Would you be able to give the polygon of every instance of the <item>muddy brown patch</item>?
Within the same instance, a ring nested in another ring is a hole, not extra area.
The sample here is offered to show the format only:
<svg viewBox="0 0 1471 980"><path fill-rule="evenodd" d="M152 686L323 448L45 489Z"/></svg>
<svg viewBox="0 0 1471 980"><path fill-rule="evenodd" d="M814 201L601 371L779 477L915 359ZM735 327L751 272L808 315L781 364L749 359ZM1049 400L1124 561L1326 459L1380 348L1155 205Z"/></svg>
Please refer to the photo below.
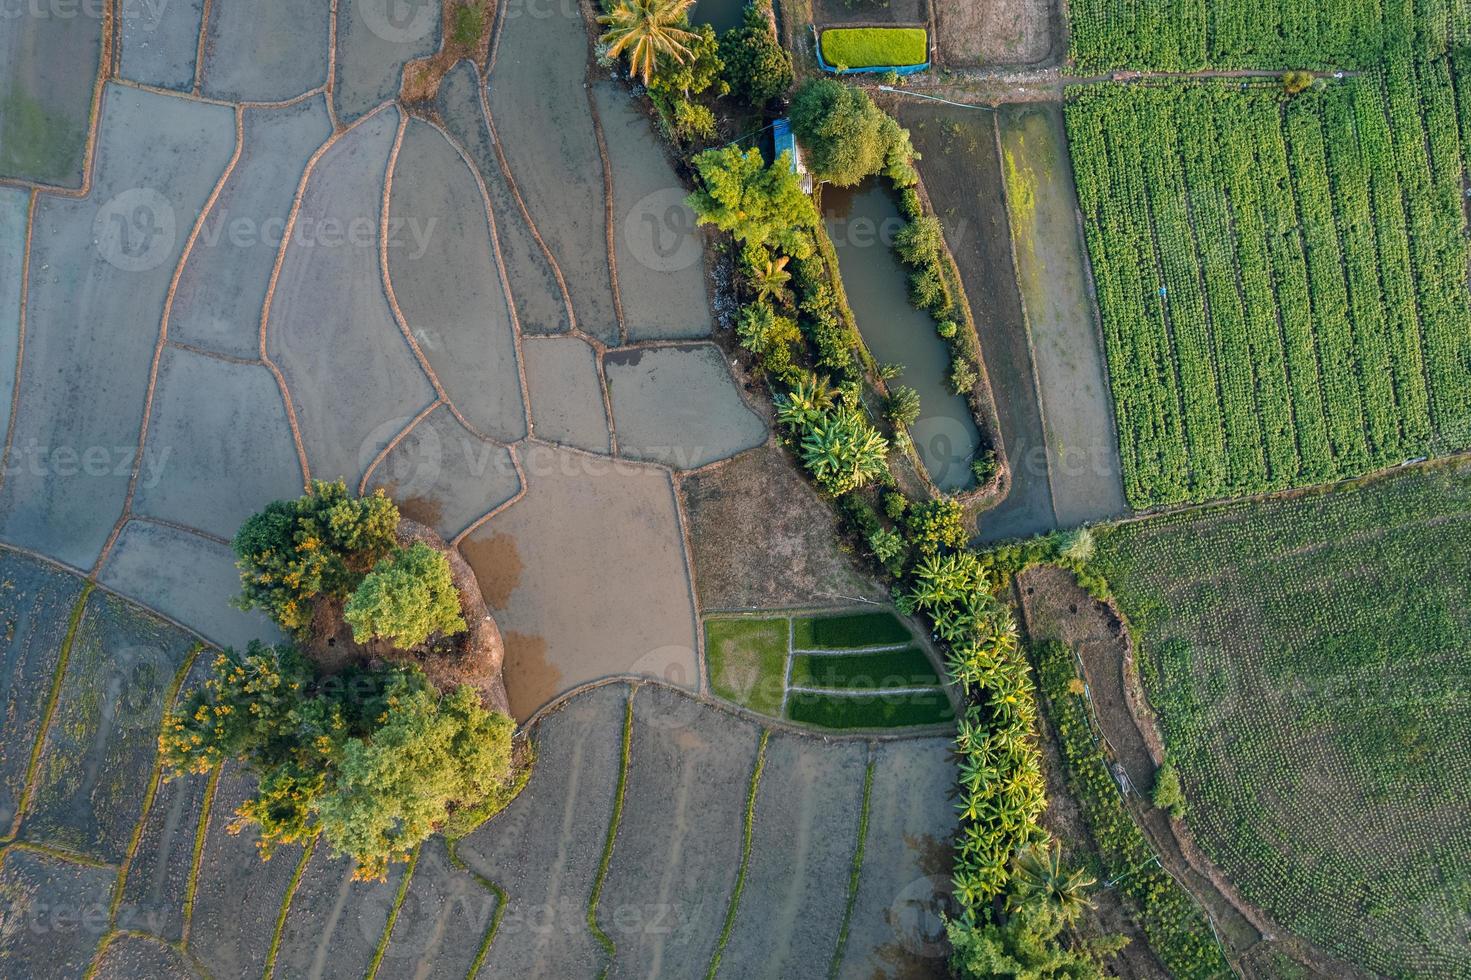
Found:
<svg viewBox="0 0 1471 980"><path fill-rule="evenodd" d="M507 688L513 716L519 722L524 722L539 707L553 698L560 688L562 673L548 658L548 645L545 639L539 636L509 631L505 635Z"/></svg>
<svg viewBox="0 0 1471 980"><path fill-rule="evenodd" d="M515 538L502 532L483 539L466 538L460 546L477 579L486 602L491 608L499 610L506 607L512 594L520 583L524 567Z"/></svg>

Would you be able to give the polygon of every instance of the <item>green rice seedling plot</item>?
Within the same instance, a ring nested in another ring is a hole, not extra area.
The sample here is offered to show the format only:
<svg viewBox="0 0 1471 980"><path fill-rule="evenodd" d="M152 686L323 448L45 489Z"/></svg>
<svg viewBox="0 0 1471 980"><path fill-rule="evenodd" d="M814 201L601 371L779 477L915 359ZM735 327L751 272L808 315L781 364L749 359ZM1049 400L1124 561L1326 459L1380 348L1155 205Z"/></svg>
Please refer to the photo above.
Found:
<svg viewBox="0 0 1471 980"><path fill-rule="evenodd" d="M24 247L30 202L30 194L22 188L0 187L0 364L8 365L16 359L19 344ZM15 380L15 371L0 371L0 423L8 427Z"/></svg>
<svg viewBox="0 0 1471 980"><path fill-rule="evenodd" d="M681 469L693 469L766 443L766 424L743 400L720 349L710 344L610 352L603 358L620 453L630 457L659 462Z"/></svg>
<svg viewBox="0 0 1471 980"><path fill-rule="evenodd" d="M618 683L581 693L541 720L530 733L537 755L534 773L523 792L503 811L458 844L458 854L473 871L502 886L508 893L507 910L481 970L489 976L564 977L596 975L606 956L588 926L587 907L599 875L619 784L628 688ZM458 941L473 945L469 936Z"/></svg>
<svg viewBox="0 0 1471 980"><path fill-rule="evenodd" d="M319 839L294 893L282 930L273 974L280 977L359 978L366 976L387 924L407 866L401 862L390 866L385 882L354 882L351 877L353 868L349 858L334 856L324 840ZM383 977L392 960L386 958L378 975ZM400 917L413 908L407 904L400 911ZM386 954L391 957L395 951L390 945Z"/></svg>
<svg viewBox="0 0 1471 980"><path fill-rule="evenodd" d="M416 415L435 400L435 393L406 343L388 303L382 284L378 237L386 165L399 121L398 109L387 109L348 132L320 158L302 200L296 224L304 228L356 229L353 234L329 239L334 245L295 235L287 247L269 313L266 350L290 386L313 477L357 483L370 462Z"/></svg>
<svg viewBox="0 0 1471 980"><path fill-rule="evenodd" d="M898 28L861 27L857 28L831 28L821 32L820 40L823 57L828 64L845 68L898 67L924 64L928 61L929 45L927 30L920 28Z"/></svg>
<svg viewBox="0 0 1471 980"><path fill-rule="evenodd" d="M0 536L80 568L91 568L110 534L125 500L166 293L191 222L201 210L233 153L235 123L230 108L111 85L105 91L101 113L98 160L90 196L83 199L40 197L34 217L24 359L12 445L17 449L0 495Z"/></svg>
<svg viewBox="0 0 1471 980"><path fill-rule="evenodd" d="M1466 445L1471 328L1461 174L1449 74L1442 63L1399 66L1299 96L1284 108L1275 91L1206 84L1091 88L1072 92L1067 121L1102 314L1128 499L1138 507L1241 495L1333 480Z"/></svg>
<svg viewBox="0 0 1471 980"><path fill-rule="evenodd" d="M229 101L285 101L324 85L327 81L331 12L329 5L304 4L294 0L264 0L251 4L210 4L201 86L205 95Z"/></svg>
<svg viewBox="0 0 1471 980"><path fill-rule="evenodd" d="M133 605L99 590L91 593L74 635L60 689L36 769L33 793L20 830L25 839L66 848L112 864L121 863L138 820L157 747L158 731L173 683L194 644L192 638Z"/></svg>
<svg viewBox="0 0 1471 980"><path fill-rule="evenodd" d="M859 823L868 747L860 742L825 743L810 738L774 733L769 740L757 799L753 827L754 845L746 876L744 896L720 964L719 976L743 980L758 978L820 976L833 953L841 927Z"/></svg>
<svg viewBox="0 0 1471 980"><path fill-rule="evenodd" d="M378 105L397 97L404 63L433 54L439 49L441 5L427 0L389 7L378 0L344 0L337 14L335 81L333 95L338 118L348 125Z"/></svg>
<svg viewBox="0 0 1471 980"><path fill-rule="evenodd" d="M601 897L599 923L616 948L610 977L658 976L695 977L706 974L719 939L742 858L745 812L759 741L758 726L694 702L688 695L659 686L639 687L633 701L632 747L622 821Z"/></svg>
<svg viewBox="0 0 1471 980"><path fill-rule="evenodd" d="M947 739L885 742L874 747L874 771L864 855L841 962L836 966L839 977L943 975L950 947L942 939L941 911L950 911L951 842L959 827L950 795L958 776Z"/></svg>
<svg viewBox="0 0 1471 980"><path fill-rule="evenodd" d="M134 513L162 518L224 538L231 538L243 521L271 501L298 495L304 479L292 439L290 424L275 379L264 366L229 362L178 349L165 349L160 360L148 432L133 507Z"/></svg>
<svg viewBox="0 0 1471 980"><path fill-rule="evenodd" d="M1471 970L1466 944L1445 941L1465 928L1464 896L1471 873L1464 844L1471 807L1471 756L1465 736L1468 614L1464 570L1471 561L1471 475L1464 466L1415 469L1350 488L1303 497L1223 507L1111 527L1099 534L1097 563L1135 629L1141 673L1189 803L1187 820L1202 846L1250 902L1328 952L1375 972L1450 976Z"/></svg>
<svg viewBox="0 0 1471 980"><path fill-rule="evenodd" d="M795 620L792 637L793 648L800 651L819 650L838 650L911 643L913 638L908 628L889 612L861 612L830 616L799 617Z"/></svg>
<svg viewBox="0 0 1471 980"><path fill-rule="evenodd" d="M893 691L871 694L828 693L793 689L789 691L785 716L792 721L821 728L838 730L877 729L940 725L952 721L955 717L952 703L944 689Z"/></svg>
<svg viewBox="0 0 1471 980"><path fill-rule="evenodd" d="M1090 293L1087 252L1076 217L1078 204L1067 147L1062 108L1054 103L1007 107L997 116L1018 282L1023 298L1047 443L1045 460L1057 526L1072 527L1127 513L1105 356Z"/></svg>
<svg viewBox="0 0 1471 980"><path fill-rule="evenodd" d="M515 496L521 486L510 451L472 434L458 421L448 407L441 405L420 421L374 469L369 480L370 487L380 487L395 500L404 515L433 527L449 541L486 513Z"/></svg>
<svg viewBox="0 0 1471 980"><path fill-rule="evenodd" d="M253 791L256 780L232 763L222 771L209 818L191 921L189 950L213 976L241 977L263 975L281 907L301 856L301 845L278 847L269 861L262 862L257 847L258 833L254 825L232 835L227 831L237 808Z"/></svg>
<svg viewBox="0 0 1471 980"><path fill-rule="evenodd" d="M614 246L620 291L629 341L703 338L712 334L713 322L707 297L703 234L697 229L693 212L684 202L686 191L666 155L664 143L652 129L651 122L623 85L604 79L592 87L613 171Z"/></svg>
<svg viewBox="0 0 1471 980"><path fill-rule="evenodd" d="M194 980L196 975L176 950L162 943L138 935L115 935L108 940L108 944L97 963L95 977L99 980L134 980L145 977L155 980Z"/></svg>
<svg viewBox="0 0 1471 980"><path fill-rule="evenodd" d="M0 752L0 833L8 834L21 802L31 756L47 707L55 672L82 588L80 579L8 550L0 551L0 621L4 626L3 658L0 662Z"/></svg>
<svg viewBox="0 0 1471 980"><path fill-rule="evenodd" d="M436 127L415 118L408 125L396 165L389 214L389 231L388 273L408 327L456 407L477 431L507 443L527 435L526 407L522 403L519 366L511 314L494 254L484 199L466 162Z"/></svg>
<svg viewBox="0 0 1471 980"><path fill-rule="evenodd" d="M108 902L116 870L83 866L19 848L11 848L0 857L0 894L4 900L6 927L0 931L0 960L8 977L82 977L106 929Z"/></svg>
<svg viewBox="0 0 1471 980"><path fill-rule="evenodd" d="M394 922L392 933L376 976L385 980L400 978L459 980L472 975L471 966L479 951L480 941L496 915L499 904L494 893L480 884L472 873L452 867L443 836L435 836L422 845L414 870L414 874Z"/></svg>
<svg viewBox="0 0 1471 980"><path fill-rule="evenodd" d="M1192 71L1205 68L1306 69L1334 70L1372 67L1401 45L1429 46L1454 28L1471 29L1471 16L1463 6L1441 0L1399 4L1364 3L1359 0L1322 0L1306 5L1283 0L1188 0L1167 4L1140 4L1127 0L1077 0L1067 5L1071 23L1069 57L1080 75L1099 74L1118 68L1163 71Z"/></svg>
<svg viewBox="0 0 1471 980"><path fill-rule="evenodd" d="M705 652L712 691L719 696L763 714L776 716L780 714L784 693L789 647L790 621L786 618L770 619L711 619L706 622Z"/></svg>
<svg viewBox="0 0 1471 980"><path fill-rule="evenodd" d="M601 156L582 72L570 66L581 66L587 58L588 35L578 4L549 6L546 16L531 16L504 8L498 23L498 54L489 83L489 107L513 180L535 225L558 263L581 330L608 343L618 343L619 333L609 263Z"/></svg>
<svg viewBox="0 0 1471 980"><path fill-rule="evenodd" d="M923 686L940 687L941 681L935 668L922 651L915 646L899 650L846 654L821 653L793 655L790 682L793 687L869 690Z"/></svg>
<svg viewBox="0 0 1471 980"><path fill-rule="evenodd" d="M80 189L83 183L89 120L102 49L102 19L94 17L39 15L23 16L21 7L8 12L6 31L0 41L0 176ZM38 14L48 8L37 7Z"/></svg>
<svg viewBox="0 0 1471 980"><path fill-rule="evenodd" d="M150 6L146 4L131 5L122 11L120 37L119 76L136 82L188 92L192 90L195 77L198 44L205 0L185 0Z"/></svg>
<svg viewBox="0 0 1471 980"><path fill-rule="evenodd" d="M500 250L499 255L509 281L512 301L524 334L560 333L568 328L567 310L551 265L527 224L503 172L493 144L481 98L481 84L473 64L463 60L445 78L439 90L438 109L446 129L470 155L482 177L490 199Z"/></svg>
<svg viewBox="0 0 1471 980"><path fill-rule="evenodd" d="M178 942L182 936L189 875L198 826L208 783L208 775L199 774L160 783L143 824L136 851L128 865L127 876L116 917L118 930L150 933L167 942ZM182 689L189 690L206 675L199 669L214 658L207 652L201 655Z"/></svg>
<svg viewBox="0 0 1471 980"><path fill-rule="evenodd" d="M461 548L506 639L505 675L513 713L521 721L565 690L593 680L628 673L648 675L693 689L698 688L697 627L672 485L666 473L621 461L605 460L532 445L520 454L528 485L526 495L467 536Z"/></svg>
<svg viewBox="0 0 1471 980"><path fill-rule="evenodd" d="M216 643L244 648L252 638L270 642L281 637L279 629L260 611L243 612L228 604L240 591L240 578L230 546L175 527L131 519L123 528L98 579L110 589L158 611Z"/></svg>
<svg viewBox="0 0 1471 980"><path fill-rule="evenodd" d="M543 337L527 336L522 341L532 422L538 438L598 453L610 453L610 437L595 353L590 345L578 337Z"/></svg>
<svg viewBox="0 0 1471 980"><path fill-rule="evenodd" d="M303 171L312 153L332 134L325 97L318 96L286 109L245 109L242 118L243 145L239 159L204 222L178 281L168 329L168 339L233 356L251 359L258 357L260 313L278 253L279 237L275 230L284 228Z"/></svg>

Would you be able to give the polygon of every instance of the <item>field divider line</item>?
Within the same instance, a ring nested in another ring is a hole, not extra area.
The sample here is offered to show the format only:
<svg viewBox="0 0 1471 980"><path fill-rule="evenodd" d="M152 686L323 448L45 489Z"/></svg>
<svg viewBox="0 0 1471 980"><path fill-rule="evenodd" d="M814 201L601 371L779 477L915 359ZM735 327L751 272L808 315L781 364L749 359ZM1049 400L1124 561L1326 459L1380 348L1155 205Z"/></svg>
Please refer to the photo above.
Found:
<svg viewBox="0 0 1471 980"><path fill-rule="evenodd" d="M918 643L912 642L895 645L883 645L847 648L830 648L816 649L791 647L791 653L799 655L836 656L870 654L874 653L897 652L913 649L918 649Z"/></svg>
<svg viewBox="0 0 1471 980"><path fill-rule="evenodd" d="M786 719L786 710L789 699L795 655L793 648L795 640L795 617L787 617L788 629L788 639L782 697L779 709L780 717Z"/></svg>
<svg viewBox="0 0 1471 980"><path fill-rule="evenodd" d="M219 765L211 770L206 785L199 818L196 825L196 835L193 844L190 868L187 880L183 914L184 920L179 942L181 947L187 949L192 925L192 917L197 896L198 882L206 840L218 786L223 766Z"/></svg>
<svg viewBox="0 0 1471 980"><path fill-rule="evenodd" d="M789 687L789 690L802 694L812 694L828 696L853 697L922 694L941 692L945 689L942 685L937 685L890 688L822 688L799 685Z"/></svg>
<svg viewBox="0 0 1471 980"><path fill-rule="evenodd" d="M422 847L422 842L411 851L404 874L397 891L382 933L375 949L374 955L365 974L365 980L374 980L386 954L392 933L415 872Z"/></svg>
<svg viewBox="0 0 1471 980"><path fill-rule="evenodd" d="M731 895L722 929L706 975L706 980L715 980L723 953L727 945L734 926L744 888L751 855L756 801L765 762L770 730L763 728L759 742L758 752L748 790L744 819L742 854L737 876Z"/></svg>
<svg viewBox="0 0 1471 980"><path fill-rule="evenodd" d="M626 705L621 750L620 772L615 791L614 804L598 869L589 898L587 909L587 923L590 931L609 957L609 961L599 975L605 977L616 955L616 945L597 922L597 910L606 876L610 866L626 795L627 781L631 752L631 740L633 724L633 701L637 691L637 686L630 686Z"/></svg>
<svg viewBox="0 0 1471 980"><path fill-rule="evenodd" d="M481 886L493 895L497 902L497 906L482 938L474 959L467 972L467 980L477 977L490 950L508 906L509 895L506 889L475 871L458 854L457 848L460 838L447 840L446 847L451 866L460 872L468 874Z"/></svg>
<svg viewBox="0 0 1471 980"><path fill-rule="evenodd" d="M67 630L61 645L46 702L29 758L21 795L8 835L11 839L17 836L31 801L35 788L34 784L41 756L59 698L75 637L87 603L95 588L95 584L89 581L83 587L71 612Z"/></svg>
<svg viewBox="0 0 1471 980"><path fill-rule="evenodd" d="M274 974L276 962L289 912L306 869L312 858L319 837L313 837L305 846L283 897L277 917L263 972L263 980L269 980Z"/></svg>
<svg viewBox="0 0 1471 980"><path fill-rule="evenodd" d="M828 980L837 980L846 948L864 860L866 837L869 822L873 781L876 764L874 744L870 742L861 803L856 843L850 873L846 900L837 941L828 971Z"/></svg>

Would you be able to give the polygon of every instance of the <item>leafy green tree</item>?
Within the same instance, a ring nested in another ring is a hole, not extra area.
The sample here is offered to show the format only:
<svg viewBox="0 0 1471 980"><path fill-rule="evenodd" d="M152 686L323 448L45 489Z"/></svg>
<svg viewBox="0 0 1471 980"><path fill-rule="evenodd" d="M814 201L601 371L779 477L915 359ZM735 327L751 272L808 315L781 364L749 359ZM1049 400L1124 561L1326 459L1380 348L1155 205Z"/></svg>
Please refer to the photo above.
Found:
<svg viewBox="0 0 1471 980"><path fill-rule="evenodd" d="M759 358L763 368L772 374L781 375L792 369L792 349L801 339L800 331L795 321L778 313L769 302L759 301L743 307L737 317L736 330L739 343Z"/></svg>
<svg viewBox="0 0 1471 980"><path fill-rule="evenodd" d="M851 186L874 174L884 172L904 188L918 180L909 164L914 155L907 132L877 106L864 90L847 86L830 78L811 79L799 89L792 102L791 115L793 131L807 152L806 159L815 177L839 186Z"/></svg>
<svg viewBox="0 0 1471 980"><path fill-rule="evenodd" d="M804 464L823 488L835 497L863 487L887 472L888 443L855 409L841 405L811 423L802 434L800 451Z"/></svg>
<svg viewBox="0 0 1471 980"><path fill-rule="evenodd" d="M290 646L269 647L253 642L243 656L228 649L214 660L212 676L180 700L162 727L159 744L165 779L206 772L228 760L237 760L258 777L257 790L237 809L233 829L256 824L263 860L279 845L304 842L322 833L334 849L355 858L359 878L382 878L389 862L404 860L412 847L445 821L452 810L480 805L511 786L511 740L515 723L482 707L475 690L465 685L442 697L416 667L352 668L331 677L316 677L303 656Z"/></svg>
<svg viewBox="0 0 1471 980"><path fill-rule="evenodd" d="M1167 812L1176 819L1183 818L1186 811L1186 801L1177 770L1171 760L1167 759L1156 772L1152 792L1152 802L1158 808Z"/></svg>
<svg viewBox="0 0 1471 980"><path fill-rule="evenodd" d="M943 548L963 548L969 537L963 521L963 510L960 504L952 498L943 497L912 505L907 516L907 525L911 541L923 555L934 555Z"/></svg>
<svg viewBox="0 0 1471 980"><path fill-rule="evenodd" d="M748 282L755 291L759 300L767 300L784 306L789 303L791 274L787 268L789 256L771 256L767 254L758 259L748 273Z"/></svg>
<svg viewBox="0 0 1471 980"><path fill-rule="evenodd" d="M949 380L953 393L960 395L969 392L976 383L978 379L975 369L968 360L957 355L952 361L952 368Z"/></svg>
<svg viewBox="0 0 1471 980"><path fill-rule="evenodd" d="M460 614L459 600L446 556L422 542L415 542L411 547L399 550L379 563L364 579L345 605L343 617L352 628L355 641L362 643L375 639L384 639L403 649L417 648L433 635L450 635L464 631L467 627Z"/></svg>
<svg viewBox="0 0 1471 980"><path fill-rule="evenodd" d="M801 259L813 254L811 231L817 224L818 218L813 202L803 191L799 177L791 171L789 157L785 154L768 166L758 149L740 150L734 146L703 151L692 162L698 178L698 189L687 199L700 224L710 224L733 235L741 244L774 248L783 254Z"/></svg>
<svg viewBox="0 0 1471 980"><path fill-rule="evenodd" d="M769 20L770 0L756 0L746 6L742 24L726 32L720 38L720 55L726 67L725 72L733 93L747 104L759 108L786 92L793 83L793 72L790 57L775 35Z"/></svg>
<svg viewBox="0 0 1471 980"><path fill-rule="evenodd" d="M307 494L294 500L273 502L244 522L232 543L241 577L242 594L237 603L243 609L263 608L283 629L300 634L312 621L312 600L321 595L344 599L370 569L396 547L395 532L400 517L396 506L380 491L363 498L350 497L343 482L314 481Z"/></svg>
<svg viewBox="0 0 1471 980"><path fill-rule="evenodd" d="M918 421L921 411L921 403L919 393L913 388L906 385L898 385L892 389L886 401L886 413L891 422L898 428L911 426Z"/></svg>
<svg viewBox="0 0 1471 980"><path fill-rule="evenodd" d="M1086 891L1097 881L1081 869L1068 870L1063 864L1060 843L1054 839L1049 845L1035 845L1022 851L1015 860L1012 883L1008 901L1013 909L1028 905L1042 905L1067 926L1075 924L1086 909L1093 904Z"/></svg>
<svg viewBox="0 0 1471 980"><path fill-rule="evenodd" d="M601 38L609 55L616 57L627 53L631 72L648 85L661 58L683 63L691 57L691 48L699 36L688 30L688 12L695 0L618 0L607 13L597 17L597 22L607 28Z"/></svg>
<svg viewBox="0 0 1471 980"><path fill-rule="evenodd" d="M1062 938L1064 922L1043 907L1025 907L999 921L976 922L964 919L947 922L947 933L952 947L951 970L963 980L990 980L994 978L1014 978L1018 980L1104 980L1108 975L1100 960L1123 947L1123 937L1114 937L1070 947Z"/></svg>
<svg viewBox="0 0 1471 980"><path fill-rule="evenodd" d="M679 142L713 138L716 128L714 115L709 107L695 100L711 90L718 97L728 93L729 87L722 77L723 66L715 33L709 25L702 25L692 32L693 38L688 47L688 57L682 60L661 55L650 79L646 83L651 100L659 113L661 123L670 137Z"/></svg>
<svg viewBox="0 0 1471 980"><path fill-rule="evenodd" d="M917 268L928 267L935 264L938 260L943 242L942 228L937 218L925 215L907 223L895 236L894 249L904 263Z"/></svg>

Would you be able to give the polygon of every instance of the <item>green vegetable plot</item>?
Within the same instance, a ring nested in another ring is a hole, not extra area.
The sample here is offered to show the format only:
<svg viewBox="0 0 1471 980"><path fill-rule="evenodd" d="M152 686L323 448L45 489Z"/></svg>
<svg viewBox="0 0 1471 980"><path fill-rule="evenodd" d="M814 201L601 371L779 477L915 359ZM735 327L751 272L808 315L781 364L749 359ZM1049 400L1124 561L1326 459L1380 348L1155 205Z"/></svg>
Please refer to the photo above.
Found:
<svg viewBox="0 0 1471 980"><path fill-rule="evenodd" d="M1284 101L1276 84L1242 92L1238 83L1102 86L1071 91L1067 122L1103 322L1128 498L1137 507L1229 497L1328 481L1471 445L1471 324L1460 126L1471 132L1471 78L1442 60L1403 63Z"/></svg>
<svg viewBox="0 0 1471 980"><path fill-rule="evenodd" d="M923 64L928 61L928 34L923 28L835 28L822 31L820 38L823 57L830 65L847 68L900 67Z"/></svg>

